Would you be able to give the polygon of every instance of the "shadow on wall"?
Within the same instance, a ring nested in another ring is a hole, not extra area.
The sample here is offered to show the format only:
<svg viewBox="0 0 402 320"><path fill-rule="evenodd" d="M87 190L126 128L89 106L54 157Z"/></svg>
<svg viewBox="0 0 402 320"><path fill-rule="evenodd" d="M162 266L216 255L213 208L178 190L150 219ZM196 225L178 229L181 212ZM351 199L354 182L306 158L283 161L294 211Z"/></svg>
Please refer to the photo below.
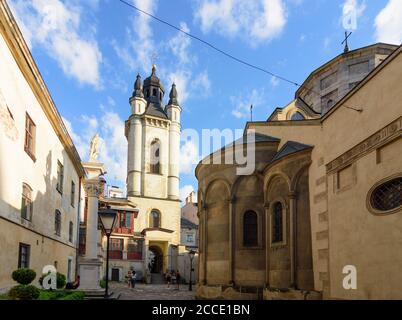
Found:
<svg viewBox="0 0 402 320"><path fill-rule="evenodd" d="M57 163L66 164L69 159L64 149L61 158L52 157L52 151L49 151L46 157L37 157L35 165L39 167L44 160L45 173L42 180L45 185L44 191L36 191L35 186L40 186L43 182L34 183L35 173L21 179L20 190L6 190L7 186L0 185L0 230L0 252L9 254L2 254L0 258L0 288L10 287L15 284L11 278L11 272L18 268L19 260L19 249L20 243L30 245L30 258L29 265L37 274L34 284L38 285L38 280L44 266L58 264L56 268L67 276L68 255L73 258L70 273L71 277L74 278L76 246L78 242L76 229L79 225L78 211L79 207L79 180L73 179L75 184L75 196L74 207L71 206L71 172L67 172L66 168L73 168L71 164L64 166L64 176L62 194L56 189L57 183ZM21 214L23 183L28 184L32 189L32 213L31 220L24 219ZM16 170L15 165L5 161L5 157L1 156L0 161L0 183L4 183L4 170ZM60 211L61 224L60 234L56 234L56 210ZM20 195L20 207L6 201L12 198L14 199ZM70 221L73 225L72 243L69 240ZM67 252L61 251L57 243L66 245Z"/></svg>

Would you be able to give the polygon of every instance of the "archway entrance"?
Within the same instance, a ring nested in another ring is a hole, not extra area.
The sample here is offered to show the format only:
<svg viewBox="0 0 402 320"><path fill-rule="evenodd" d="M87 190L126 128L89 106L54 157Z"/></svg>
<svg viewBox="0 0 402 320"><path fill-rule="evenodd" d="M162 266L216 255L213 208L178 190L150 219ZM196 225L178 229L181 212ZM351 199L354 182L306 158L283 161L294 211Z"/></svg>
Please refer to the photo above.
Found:
<svg viewBox="0 0 402 320"><path fill-rule="evenodd" d="M148 267L151 273L157 273L161 274L163 271L163 253L161 249L157 246L150 246L149 249L149 262Z"/></svg>

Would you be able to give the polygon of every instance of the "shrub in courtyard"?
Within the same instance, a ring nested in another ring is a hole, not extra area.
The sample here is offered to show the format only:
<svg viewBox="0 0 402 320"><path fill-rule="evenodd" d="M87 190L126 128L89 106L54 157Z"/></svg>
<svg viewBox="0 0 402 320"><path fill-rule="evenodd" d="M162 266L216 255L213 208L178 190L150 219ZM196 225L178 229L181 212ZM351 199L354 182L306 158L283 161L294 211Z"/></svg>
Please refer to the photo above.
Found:
<svg viewBox="0 0 402 320"><path fill-rule="evenodd" d="M83 292L77 291L78 292L74 292L69 294L64 297L60 298L60 300L84 300L85 294Z"/></svg>
<svg viewBox="0 0 402 320"><path fill-rule="evenodd" d="M34 280L36 276L36 272L34 270L26 268L21 268L14 271L13 271L12 275L12 279L20 284L24 285L28 285L29 284Z"/></svg>
<svg viewBox="0 0 402 320"><path fill-rule="evenodd" d="M65 275L58 272L57 272L56 276L57 288L60 289L64 288L66 284L66 277ZM43 287L43 281L44 277L48 275L50 272L48 274L44 274L39 278L39 282L42 287Z"/></svg>
<svg viewBox="0 0 402 320"><path fill-rule="evenodd" d="M105 288L106 286L106 280L102 279L101 281L100 279L100 286L101 288Z"/></svg>
<svg viewBox="0 0 402 320"><path fill-rule="evenodd" d="M11 288L8 294L8 295L11 299L24 300L35 300L39 297L40 293L39 289L32 285L24 285L20 284Z"/></svg>

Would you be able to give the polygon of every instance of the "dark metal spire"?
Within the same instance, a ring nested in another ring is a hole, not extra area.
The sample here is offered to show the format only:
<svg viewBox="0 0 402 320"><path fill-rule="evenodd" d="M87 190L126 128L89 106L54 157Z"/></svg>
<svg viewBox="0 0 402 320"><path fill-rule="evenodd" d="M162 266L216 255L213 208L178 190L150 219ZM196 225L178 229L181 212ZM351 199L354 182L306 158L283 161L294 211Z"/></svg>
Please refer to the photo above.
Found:
<svg viewBox="0 0 402 320"><path fill-rule="evenodd" d="M142 98L144 97L142 89L142 83L140 75L138 74L135 82L133 96Z"/></svg>
<svg viewBox="0 0 402 320"><path fill-rule="evenodd" d="M170 99L169 100L168 105L179 105L178 99L177 98L178 96L175 83L173 83L171 89L169 96Z"/></svg>
<svg viewBox="0 0 402 320"><path fill-rule="evenodd" d="M349 33L349 35L347 31L345 31L345 40L341 43L344 44L345 44L344 53L348 53L349 52L348 39L351 36L352 32Z"/></svg>

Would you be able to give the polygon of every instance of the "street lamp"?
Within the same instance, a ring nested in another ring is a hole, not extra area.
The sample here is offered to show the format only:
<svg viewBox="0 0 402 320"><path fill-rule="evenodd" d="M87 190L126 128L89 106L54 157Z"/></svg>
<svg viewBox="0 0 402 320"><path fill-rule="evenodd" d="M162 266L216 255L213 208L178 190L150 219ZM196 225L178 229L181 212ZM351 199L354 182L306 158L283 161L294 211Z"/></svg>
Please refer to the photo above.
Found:
<svg viewBox="0 0 402 320"><path fill-rule="evenodd" d="M192 272L194 271L193 268L193 260L196 252L192 250L190 250L188 254L189 254L190 260L190 272L189 287L189 291L192 291Z"/></svg>
<svg viewBox="0 0 402 320"><path fill-rule="evenodd" d="M109 240L113 230L116 221L117 213L108 206L107 205L107 209L105 209L99 210L98 215L99 219L101 223L102 229L105 234L107 238L107 244L106 265L106 273L105 294L105 298L108 298L108 291L109 269Z"/></svg>

